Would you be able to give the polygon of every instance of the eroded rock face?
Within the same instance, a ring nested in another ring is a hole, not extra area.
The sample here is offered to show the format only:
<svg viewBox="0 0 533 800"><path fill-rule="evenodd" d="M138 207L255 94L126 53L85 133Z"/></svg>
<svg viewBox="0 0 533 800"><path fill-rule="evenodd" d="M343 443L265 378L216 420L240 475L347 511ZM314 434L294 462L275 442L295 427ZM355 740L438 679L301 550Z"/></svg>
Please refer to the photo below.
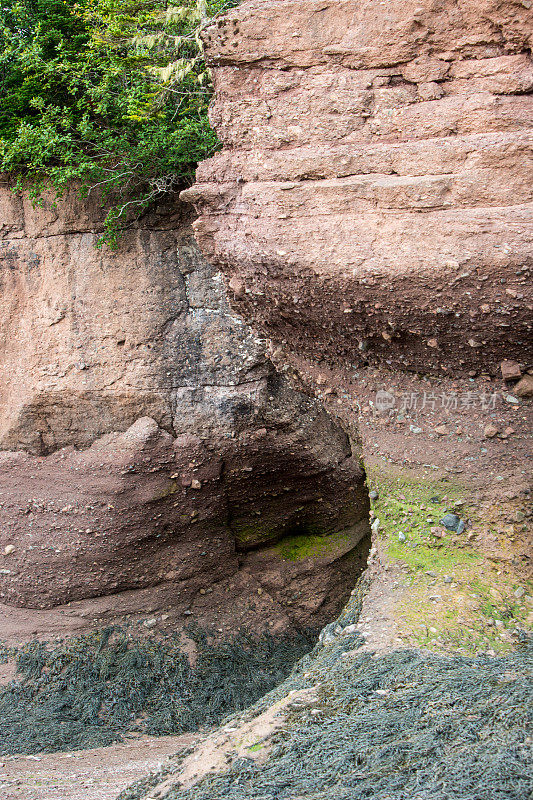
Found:
<svg viewBox="0 0 533 800"><path fill-rule="evenodd" d="M189 606L200 589L233 580L241 600L259 587L252 568L286 575L274 591L283 618L320 624L351 588L355 553L364 561L368 527L352 527L367 516L367 503L358 447L317 402L293 390L264 357L264 344L227 307L222 279L198 252L183 205L162 209L126 235L117 253L94 247L98 232L99 210L71 199L57 208L35 209L6 190L1 196L4 206L1 274L0 411L0 602L39 608L101 595L159 587L169 604ZM350 529L350 536L320 559L287 560L272 551L245 555L294 533L333 534ZM289 590L300 597L287 618L283 600Z"/></svg>
<svg viewBox="0 0 533 800"><path fill-rule="evenodd" d="M533 13L528 2L427 0L385 4L372 0L249 0L210 27L205 36L216 88L211 118L225 149L199 168L196 186L183 194L201 210L195 233L208 258L227 273L236 307L279 347L315 362L323 359L334 367L373 364L441 375L479 369L494 375L502 358L531 361L531 299L527 282L532 253L531 165L533 69L530 54Z"/></svg>

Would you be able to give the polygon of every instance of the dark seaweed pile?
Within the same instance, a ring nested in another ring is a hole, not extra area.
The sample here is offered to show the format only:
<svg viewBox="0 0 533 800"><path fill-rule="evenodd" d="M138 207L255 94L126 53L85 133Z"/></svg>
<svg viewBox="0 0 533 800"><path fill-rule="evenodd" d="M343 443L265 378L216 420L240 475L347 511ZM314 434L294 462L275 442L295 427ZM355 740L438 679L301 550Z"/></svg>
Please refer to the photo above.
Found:
<svg viewBox="0 0 533 800"><path fill-rule="evenodd" d="M66 641L55 646L34 641L16 652L17 672L14 680L0 692L0 754L49 752L109 745L129 733L144 733L154 735L177 734L216 724L229 713L244 708L269 691L287 676L296 660L310 650L316 638L309 633L295 633L289 637L262 636L258 638L242 633L226 643L212 644L201 630L190 628L187 635L195 641L197 652L195 664L191 666L177 637L139 640L124 630L109 628L102 631Z"/></svg>
<svg viewBox="0 0 533 800"><path fill-rule="evenodd" d="M375 656L370 653L342 655L357 647L357 634L348 637L338 636L336 643L315 650L312 658L304 658L307 679L298 667L286 683L291 688L321 684L319 706L294 711L285 730L277 734L274 747L266 763L258 766L250 759L240 759L225 773L209 776L196 787L185 792L174 786L164 800L410 800L527 800L533 796L531 745L533 713L532 693L533 651L526 647L513 654L495 658L440 656L407 649ZM143 796L134 791L120 795L125 800Z"/></svg>

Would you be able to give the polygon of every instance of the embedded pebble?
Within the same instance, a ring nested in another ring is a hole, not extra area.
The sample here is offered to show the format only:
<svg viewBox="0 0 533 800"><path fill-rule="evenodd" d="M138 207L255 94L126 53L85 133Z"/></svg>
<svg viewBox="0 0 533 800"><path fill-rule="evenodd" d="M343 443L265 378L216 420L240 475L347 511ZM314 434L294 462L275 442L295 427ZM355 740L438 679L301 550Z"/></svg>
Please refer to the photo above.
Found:
<svg viewBox="0 0 533 800"><path fill-rule="evenodd" d="M440 524L444 526L448 530L454 531L460 534L465 530L465 522L459 517L455 514L452 513L448 513L440 520Z"/></svg>

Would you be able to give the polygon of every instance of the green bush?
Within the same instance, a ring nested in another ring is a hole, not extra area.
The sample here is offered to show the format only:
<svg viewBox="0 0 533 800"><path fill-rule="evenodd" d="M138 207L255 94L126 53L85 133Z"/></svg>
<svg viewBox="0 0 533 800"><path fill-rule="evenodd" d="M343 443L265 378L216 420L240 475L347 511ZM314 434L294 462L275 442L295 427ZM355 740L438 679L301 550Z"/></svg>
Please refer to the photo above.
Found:
<svg viewBox="0 0 533 800"><path fill-rule="evenodd" d="M107 208L102 240L114 247L120 229L162 196L183 186L192 178L197 163L214 152L219 144L206 116L212 89L199 35L202 25L213 15L236 3L232 0L175 0L171 5L161 0L7 0L0 7L0 169L16 177L16 190L28 189L36 202L49 188L60 198L68 187L77 185L83 195L96 190Z"/></svg>

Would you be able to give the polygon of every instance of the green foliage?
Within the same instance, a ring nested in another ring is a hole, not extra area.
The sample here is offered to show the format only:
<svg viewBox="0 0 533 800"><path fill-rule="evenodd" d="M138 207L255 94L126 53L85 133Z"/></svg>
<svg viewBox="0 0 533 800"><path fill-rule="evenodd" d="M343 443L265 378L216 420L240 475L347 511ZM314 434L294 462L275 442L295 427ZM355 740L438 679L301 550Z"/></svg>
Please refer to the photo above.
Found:
<svg viewBox="0 0 533 800"><path fill-rule="evenodd" d="M69 186L78 186L83 195L96 190L108 209L103 240L114 247L119 229L168 192L175 191L192 179L197 162L214 152L219 144L206 116L211 90L209 73L205 65L199 31L208 18L234 4L234 0L175 0L171 5L161 0L9 0L0 5L0 169L16 176L16 189L28 189L36 202L49 188L60 198Z"/></svg>

